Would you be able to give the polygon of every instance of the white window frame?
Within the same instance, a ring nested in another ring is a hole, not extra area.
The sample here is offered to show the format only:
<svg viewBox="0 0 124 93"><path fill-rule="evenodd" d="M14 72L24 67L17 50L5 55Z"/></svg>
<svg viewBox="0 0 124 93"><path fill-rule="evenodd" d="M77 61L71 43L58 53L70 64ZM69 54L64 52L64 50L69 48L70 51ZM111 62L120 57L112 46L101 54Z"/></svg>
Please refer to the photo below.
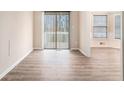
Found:
<svg viewBox="0 0 124 93"><path fill-rule="evenodd" d="M92 37L95 38L107 38L108 36L107 37L108 31L108 15L106 14L93 14L92 25ZM94 34L94 29L93 31L94 27L94 16L106 16L106 27L105 25L106 29L106 37L94 37L93 32Z"/></svg>

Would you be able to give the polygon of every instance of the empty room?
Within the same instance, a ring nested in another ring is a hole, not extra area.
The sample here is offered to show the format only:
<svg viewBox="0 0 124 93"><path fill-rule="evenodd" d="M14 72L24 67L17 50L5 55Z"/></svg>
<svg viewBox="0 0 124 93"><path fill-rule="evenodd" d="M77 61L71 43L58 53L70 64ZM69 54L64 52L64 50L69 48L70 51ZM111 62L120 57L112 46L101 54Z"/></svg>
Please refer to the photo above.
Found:
<svg viewBox="0 0 124 93"><path fill-rule="evenodd" d="M13 11L5 12L1 11L0 14L0 80L3 81L119 81L123 80L123 63L122 65L123 59L123 44L122 40L123 34L123 29L124 13L120 11L96 11L98 12L92 11Z"/></svg>

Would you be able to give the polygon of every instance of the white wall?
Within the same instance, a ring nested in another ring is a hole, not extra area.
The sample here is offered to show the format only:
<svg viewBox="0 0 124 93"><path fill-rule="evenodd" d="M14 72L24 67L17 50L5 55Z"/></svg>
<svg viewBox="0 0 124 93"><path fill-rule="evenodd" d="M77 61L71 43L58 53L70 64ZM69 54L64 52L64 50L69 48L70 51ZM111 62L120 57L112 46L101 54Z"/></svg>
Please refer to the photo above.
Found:
<svg viewBox="0 0 124 93"><path fill-rule="evenodd" d="M74 11L70 12L70 48L73 49L78 49L79 47L79 12L77 11Z"/></svg>
<svg viewBox="0 0 124 93"><path fill-rule="evenodd" d="M115 27L114 23L115 25L114 21L116 21L114 19L115 15L120 14L118 15L122 15L118 12L92 12L92 17L91 15L92 19L92 26L91 24L92 28L91 35L91 39L92 43L91 41L91 47L109 47L116 48L120 48L121 40L119 39L115 39ZM93 29L93 15L107 15L107 20L108 18L107 25L108 25L107 28L107 38L93 38L93 33L92 35ZM100 42L104 43L101 45Z"/></svg>
<svg viewBox="0 0 124 93"><path fill-rule="evenodd" d="M34 49L43 49L44 47L44 12L39 11L35 11L37 12L34 12L34 30L33 37L34 37L33 41L33 45Z"/></svg>
<svg viewBox="0 0 124 93"><path fill-rule="evenodd" d="M33 13L31 12L0 12L0 78L2 74L9 68L13 65L20 60L31 51L32 51L32 44L33 36L32 38L33 26Z"/></svg>
<svg viewBox="0 0 124 93"><path fill-rule="evenodd" d="M122 78L124 81L124 11L122 11L122 36L121 34L122 38L122 42L120 43L122 43L122 47L121 51L122 51L121 55L122 63L122 71L123 75Z"/></svg>
<svg viewBox="0 0 124 93"><path fill-rule="evenodd" d="M91 24L91 16L90 12L79 12L79 25L80 23L79 28L80 33L79 40L79 48L80 50L85 56L90 57L91 53L90 48L90 42L91 44L90 39Z"/></svg>

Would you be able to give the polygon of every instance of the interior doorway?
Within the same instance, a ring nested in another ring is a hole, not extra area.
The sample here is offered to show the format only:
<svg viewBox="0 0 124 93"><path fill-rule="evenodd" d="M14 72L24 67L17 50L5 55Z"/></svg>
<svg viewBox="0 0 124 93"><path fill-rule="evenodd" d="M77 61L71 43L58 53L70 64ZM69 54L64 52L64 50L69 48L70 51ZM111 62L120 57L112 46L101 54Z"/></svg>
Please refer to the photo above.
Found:
<svg viewBox="0 0 124 93"><path fill-rule="evenodd" d="M44 17L44 48L47 49L69 49L69 42L70 30L69 32L70 28L70 12L45 12Z"/></svg>

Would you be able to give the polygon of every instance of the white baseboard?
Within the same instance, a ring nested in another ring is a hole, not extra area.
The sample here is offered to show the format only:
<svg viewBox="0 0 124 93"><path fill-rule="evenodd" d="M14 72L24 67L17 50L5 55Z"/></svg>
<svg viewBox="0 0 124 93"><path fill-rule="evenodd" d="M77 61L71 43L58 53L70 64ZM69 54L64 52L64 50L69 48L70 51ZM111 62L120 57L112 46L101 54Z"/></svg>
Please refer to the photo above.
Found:
<svg viewBox="0 0 124 93"><path fill-rule="evenodd" d="M70 48L70 50L79 50L79 48Z"/></svg>
<svg viewBox="0 0 124 93"><path fill-rule="evenodd" d="M81 53L87 57L91 57L79 48L72 48L69 50L77 50L81 52Z"/></svg>
<svg viewBox="0 0 124 93"><path fill-rule="evenodd" d="M44 50L41 48L33 48L33 50Z"/></svg>
<svg viewBox="0 0 124 93"><path fill-rule="evenodd" d="M87 57L91 57L90 56L80 49L78 49L81 53Z"/></svg>
<svg viewBox="0 0 124 93"><path fill-rule="evenodd" d="M41 48L33 48L34 50L37 49L43 49Z"/></svg>
<svg viewBox="0 0 124 93"><path fill-rule="evenodd" d="M13 64L8 68L0 75L0 79L1 79L9 72L14 68L16 67L14 66L16 66L27 56L33 51L33 49L31 50L30 51L25 54L27 55L25 55Z"/></svg>

